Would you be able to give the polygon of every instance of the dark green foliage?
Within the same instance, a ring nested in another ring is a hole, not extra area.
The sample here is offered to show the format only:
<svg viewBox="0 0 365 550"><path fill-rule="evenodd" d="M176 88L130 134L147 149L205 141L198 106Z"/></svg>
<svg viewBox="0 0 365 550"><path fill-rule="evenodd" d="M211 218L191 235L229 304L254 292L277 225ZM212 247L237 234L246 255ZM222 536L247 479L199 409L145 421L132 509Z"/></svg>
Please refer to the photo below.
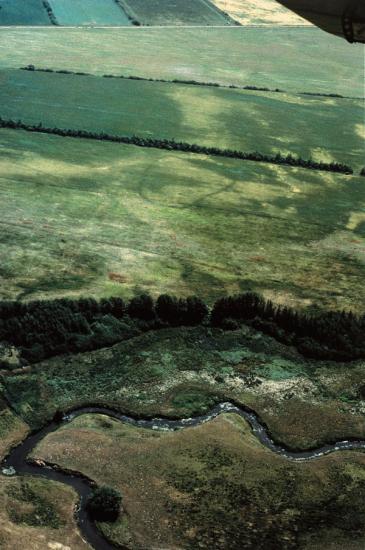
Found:
<svg viewBox="0 0 365 550"><path fill-rule="evenodd" d="M31 132L37 132L66 137L70 137L114 142L134 145L139 147L154 148L171 151L175 151L238 159L259 162L270 163L280 165L292 166L315 170L327 171L349 175L353 174L353 169L345 164L334 162L329 163L317 162L311 159L306 160L299 157L294 157L290 154L284 156L280 153L273 155L264 154L257 151L251 152L244 152L235 150L218 148L166 139L161 139L132 136L120 136L112 135L102 132L93 132L84 130L66 129L43 127L41 122L37 125L26 124L21 121L5 120L0 117L0 128L20 129Z"/></svg>
<svg viewBox="0 0 365 550"><path fill-rule="evenodd" d="M132 317L146 321L154 320L155 315L153 299L147 294L142 294L142 295L135 297L129 302L127 310L128 314Z"/></svg>
<svg viewBox="0 0 365 550"><path fill-rule="evenodd" d="M307 315L287 307L275 306L271 301L267 301L261 296L253 292L219 299L214 305L211 315L211 321L213 325L223 327L227 321L232 319L246 323L286 344L295 345L303 355L318 359L326 359L344 361L357 359L365 356L365 317L357 317L350 312L329 312L317 315Z"/></svg>
<svg viewBox="0 0 365 550"><path fill-rule="evenodd" d="M174 296L166 295L162 295L157 299L156 306L156 314L161 320L172 326L189 325L196 325L201 324L208 314L208 309L204 302L195 296L189 297L186 299L179 299Z"/></svg>
<svg viewBox="0 0 365 550"><path fill-rule="evenodd" d="M362 169L360 173L360 176L365 176L365 167L363 168Z"/></svg>
<svg viewBox="0 0 365 550"><path fill-rule="evenodd" d="M20 349L24 358L33 363L58 354L98 349L133 337L145 331L171 326L190 326L203 324L210 311L203 301L194 296L183 299L168 295L160 295L156 302L146 293L131 299L127 306L120 298L103 299L99 301L89 298L70 300L38 301L26 303L12 302L0 302L0 340L16 346ZM294 345L305 356L320 359L347 361L365 357L365 316L357 317L350 312L330 312L314 315L299 312L284 306L277 306L255 293L248 293L225 297L216 301L211 312L210 321L212 325L227 330L236 330L241 323L248 324L287 345Z"/></svg>
<svg viewBox="0 0 365 550"><path fill-rule="evenodd" d="M93 518L98 521L116 521L119 515L122 501L122 496L118 491L105 485L104 487L100 487L94 490L87 504L88 511Z"/></svg>
<svg viewBox="0 0 365 550"><path fill-rule="evenodd" d="M51 23L54 25L58 25L58 22L55 16L51 6L47 0L43 0L43 6L47 12L49 18Z"/></svg>

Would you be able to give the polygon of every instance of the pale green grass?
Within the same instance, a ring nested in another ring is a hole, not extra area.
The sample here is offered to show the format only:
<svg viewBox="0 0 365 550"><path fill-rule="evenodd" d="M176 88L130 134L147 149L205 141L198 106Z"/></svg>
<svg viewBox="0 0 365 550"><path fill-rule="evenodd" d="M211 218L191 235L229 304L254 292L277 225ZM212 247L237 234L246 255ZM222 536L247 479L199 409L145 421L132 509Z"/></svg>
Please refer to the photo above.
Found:
<svg viewBox="0 0 365 550"><path fill-rule="evenodd" d="M91 25L107 25L122 26L131 24L125 12L112 0L49 0L51 6L54 14L57 20L60 25Z"/></svg>
<svg viewBox="0 0 365 550"><path fill-rule="evenodd" d="M259 151L266 154L291 153L297 156L328 162L334 161L348 164L360 172L364 162L364 140L356 130L356 125L363 115L363 102L359 100L329 98L194 86L179 84L152 82L16 70L8 70L0 73L0 113L2 117L34 124L40 122L47 127L70 128L104 132L115 135L134 135L169 139L243 151ZM341 120L341 133L337 130Z"/></svg>
<svg viewBox="0 0 365 550"><path fill-rule="evenodd" d="M52 25L44 7L42 4L42 0L1 0L0 8L0 25L8 26L15 25Z"/></svg>
<svg viewBox="0 0 365 550"><path fill-rule="evenodd" d="M363 45L348 45L345 41L313 28L244 28L238 27L195 29L187 28L159 29L147 28L139 29L131 27L123 30L107 29L0 29L1 48L0 63L1 67L19 67L30 63L44 67L79 70L95 73L133 74L158 78L181 78L241 85L251 84L293 91L313 91L363 97L364 87Z"/></svg>
<svg viewBox="0 0 365 550"><path fill-rule="evenodd" d="M0 160L1 278L1 298L41 298L65 295L128 296L142 291L175 293L179 295L197 294L210 301L225 293L254 289L275 300L297 306L317 305L321 307L362 309L365 237L363 208L365 199L363 179L253 163L139 148L115 144L32 134L21 131L1 130L2 146Z"/></svg>

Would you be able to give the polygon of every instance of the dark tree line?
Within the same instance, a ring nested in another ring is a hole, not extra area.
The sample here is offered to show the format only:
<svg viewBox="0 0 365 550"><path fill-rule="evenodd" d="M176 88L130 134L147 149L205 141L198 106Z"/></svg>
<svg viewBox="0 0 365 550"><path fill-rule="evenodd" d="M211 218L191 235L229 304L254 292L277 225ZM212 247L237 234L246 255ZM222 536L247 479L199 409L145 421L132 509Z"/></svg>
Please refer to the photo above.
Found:
<svg viewBox="0 0 365 550"><path fill-rule="evenodd" d="M254 292L217 299L210 313L207 305L200 299L194 296L183 299L164 294L158 297L156 301L146 294L134 297L127 303L120 298L112 298L97 300L92 298L62 299L24 303L15 301L0 301L0 341L16 346L20 349L22 358L29 362L35 362L59 354L92 350L111 345L139 334L143 331L154 330L168 327L191 326L206 324L226 330L238 329L241 324L247 324L273 337L287 345L294 346L306 357L339 361L349 361L365 357L365 316L356 316L350 312L330 312L312 315L287 307L275 305Z"/></svg>
<svg viewBox="0 0 365 550"><path fill-rule="evenodd" d="M43 0L43 6L47 12L49 19L52 24L57 26L58 24L58 22L55 16L51 6L47 0Z"/></svg>
<svg viewBox="0 0 365 550"><path fill-rule="evenodd" d="M30 362L35 362L63 353L88 351L111 345L139 334L143 331L171 326L184 325L191 326L201 324L208 315L208 308L198 297L191 297L180 299L162 295L156 302L148 295L142 294L125 303L121 298L102 299L98 301L92 298L46 300L26 303L14 301L0 302L0 341L16 346L20 349L22 358Z"/></svg>
<svg viewBox="0 0 365 550"><path fill-rule="evenodd" d="M65 129L44 127L41 123L35 125L23 123L22 121L7 120L0 118L0 128L22 129L31 132L36 132L69 137L106 141L129 144L141 147L208 155L244 160L276 164L330 172L340 173L348 175L353 174L352 168L347 165L335 162L327 163L321 162L317 162L311 159L306 160L299 157L295 157L290 154L284 156L280 153L273 155L269 155L258 152L243 152L235 150L212 147L166 139L149 138L134 136L117 136L108 134L104 132L94 132L77 129Z"/></svg>
<svg viewBox="0 0 365 550"><path fill-rule="evenodd" d="M127 6L126 6L121 2L118 0L114 0L115 2L122 11L127 17L130 22L135 26L141 26L141 22L139 21L128 12Z"/></svg>
<svg viewBox="0 0 365 550"><path fill-rule="evenodd" d="M246 323L286 344L295 346L304 355L313 358L346 361L365 357L365 316L358 317L350 312L329 312L313 315L300 312L288 307L275 305L256 293L248 293L239 295L222 298L215 303L211 314L211 323L215 326L233 328L241 322Z"/></svg>
<svg viewBox="0 0 365 550"><path fill-rule="evenodd" d="M356 99L336 93L310 92L290 92L277 88L272 88L253 85L238 86L233 84L229 85L226 85L215 82L209 82L199 81L192 79L174 79L152 78L130 75L129 76L123 75L103 74L103 78L112 78L153 82L172 83L209 87L223 88L266 92L285 93L296 93L300 95L347 99ZM30 64L21 68L21 70L64 74L90 76L96 76L89 73L67 70L59 70L47 68L36 68L34 65Z"/></svg>

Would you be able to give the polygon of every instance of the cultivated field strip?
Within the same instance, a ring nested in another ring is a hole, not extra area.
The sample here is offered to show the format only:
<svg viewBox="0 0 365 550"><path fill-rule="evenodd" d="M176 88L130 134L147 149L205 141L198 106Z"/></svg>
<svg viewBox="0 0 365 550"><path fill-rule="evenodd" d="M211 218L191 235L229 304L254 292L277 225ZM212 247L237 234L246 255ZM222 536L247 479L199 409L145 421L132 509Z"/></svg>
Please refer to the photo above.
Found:
<svg viewBox="0 0 365 550"><path fill-rule="evenodd" d="M315 302L321 307L358 308L363 294L365 243L361 213L365 199L362 178L346 178L332 174L254 163L242 163L232 160L133 147L119 144L45 135L9 130L0 130L3 145L0 163L0 218L5 224L0 231L1 256L5 259L1 267L3 298L73 295L131 295L139 288L157 294L165 292L181 295L197 294L211 301L226 292L232 293L249 288L264 292L267 297L281 297L294 306Z"/></svg>
<svg viewBox="0 0 365 550"><path fill-rule="evenodd" d="M205 25L225 25L234 24L236 23L221 11L209 0L186 0L182 1L160 0L118 0L125 10L131 17L142 25L156 25L160 26L169 25L196 25L200 26Z"/></svg>
<svg viewBox="0 0 365 550"><path fill-rule="evenodd" d="M187 29L178 27L166 29L125 27L123 33L115 29L81 29L55 27L51 29L0 29L1 48L0 68L16 68L31 63L37 66L88 72L101 75L106 73L132 75L156 78L212 81L228 85L253 85L297 92L306 84L304 91L311 91L363 97L364 93L363 47L359 45L348 46L345 42L316 29L262 28L249 29L240 27ZM317 64L312 63L314 58L320 59L320 72ZM257 71L257 58L260 58L260 72Z"/></svg>
<svg viewBox="0 0 365 550"><path fill-rule="evenodd" d="M209 0L187 0L175 2L168 0L25 0L2 0L0 12L0 26L31 26L35 25L86 26L92 27L99 26L110 26L149 25L168 26L183 25L195 26L226 25L240 25L220 10Z"/></svg>
<svg viewBox="0 0 365 550"><path fill-rule="evenodd" d="M24 0L1 0L0 19L0 26L25 25L31 25L40 26L51 25L52 23L45 7L43 0L27 0L25 3Z"/></svg>
<svg viewBox="0 0 365 550"><path fill-rule="evenodd" d="M328 97L297 96L267 92L193 86L167 83L104 78L32 71L9 70L1 72L0 88L1 114L2 119L20 120L25 124L36 125L40 123L45 127L88 131L94 133L104 133L113 136L137 136L141 138L184 142L201 146L249 152L257 151L262 155L290 154L303 159L312 159L317 162L346 164L359 171L363 165L363 135L361 123L363 112L363 101ZM337 129L341 120L341 134Z"/></svg>
<svg viewBox="0 0 365 550"><path fill-rule="evenodd" d="M121 6L116 3L115 0L48 0L54 14L59 25L72 26L96 26L100 25L105 26L126 26L131 25L131 21Z"/></svg>

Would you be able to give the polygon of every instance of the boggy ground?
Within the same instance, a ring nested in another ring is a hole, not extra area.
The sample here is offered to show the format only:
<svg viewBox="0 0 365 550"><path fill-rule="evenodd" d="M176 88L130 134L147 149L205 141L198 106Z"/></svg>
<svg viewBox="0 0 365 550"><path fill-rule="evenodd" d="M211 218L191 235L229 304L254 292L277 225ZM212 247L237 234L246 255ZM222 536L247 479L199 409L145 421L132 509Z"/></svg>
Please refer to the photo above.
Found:
<svg viewBox="0 0 365 550"><path fill-rule="evenodd" d="M363 381L365 365L360 361L346 364L305 360L294 350L278 343L274 340L248 328L230 332L202 327L194 328L165 329L140 335L109 348L70 356L60 356L3 376L3 383L7 397L18 415L32 427L40 426L53 416L56 410L64 410L82 403L105 403L136 415L160 415L186 417L209 410L216 402L231 399L252 407L267 425L275 438L290 447L300 449L318 446L324 442L353 437L365 438L364 397ZM80 400L80 386L83 390Z"/></svg>
<svg viewBox="0 0 365 550"><path fill-rule="evenodd" d="M110 540L137 549L162 547L170 549L190 548L239 549L341 549L361 550L364 542L365 455L360 452L339 452L308 463L291 463L262 446L252 433L246 421L233 414L225 414L203 425L175 432L159 432L133 427L101 415L83 415L46 437L33 452L35 456L81 472L99 483L116 487L123 493L125 512L116 524L102 524L101 528ZM205 327L169 329L146 333L106 349L70 356L61 356L2 375L2 388L14 412L7 411L17 422L15 432L10 421L4 436L19 440L25 436L28 425L34 428L43 424L57 411L82 403L100 402L137 415L160 415L186 417L209 410L216 402L230 399L251 406L266 423L274 438L294 448L307 448L338 439L365 436L364 399L364 362L346 364L306 361L294 350L248 328L227 332ZM43 525L28 533L22 522L14 532L37 538L41 532L47 538L49 533ZM53 539L67 545L60 529L51 531ZM52 505L60 501L58 492L50 497ZM80 386L84 394L80 401Z"/></svg>

